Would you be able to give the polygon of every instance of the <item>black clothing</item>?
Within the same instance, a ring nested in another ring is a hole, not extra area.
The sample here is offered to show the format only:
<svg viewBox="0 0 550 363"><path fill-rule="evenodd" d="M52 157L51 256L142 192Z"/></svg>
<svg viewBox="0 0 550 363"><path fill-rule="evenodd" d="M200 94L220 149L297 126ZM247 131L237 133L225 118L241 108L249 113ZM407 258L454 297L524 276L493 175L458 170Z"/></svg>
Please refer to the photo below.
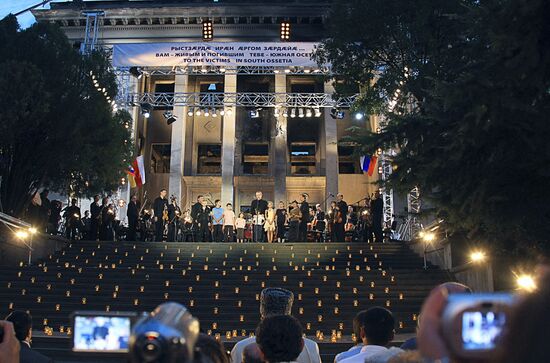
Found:
<svg viewBox="0 0 550 363"><path fill-rule="evenodd" d="M168 203L167 199L159 197L154 200L153 206L153 210L155 219L155 241L162 241L164 232L164 224L167 222L163 220L163 214L164 210L168 208Z"/></svg>
<svg viewBox="0 0 550 363"><path fill-rule="evenodd" d="M52 359L30 348L25 342L20 342L20 363L52 363L53 361Z"/></svg>
<svg viewBox="0 0 550 363"><path fill-rule="evenodd" d="M262 199L260 200L254 199L251 204L250 211L251 215L256 215L258 214L265 215L265 211L267 210L268 206L268 202Z"/></svg>
<svg viewBox="0 0 550 363"><path fill-rule="evenodd" d="M66 236L68 239L75 240L77 237L78 231L81 227L80 224L81 212L79 207L75 206L70 206L65 209L64 215L66 222Z"/></svg>
<svg viewBox="0 0 550 363"><path fill-rule="evenodd" d="M302 216L300 221L299 230L299 241L304 242L308 241L307 240L307 225L309 222L310 215L309 214L309 205L307 201L303 201L300 205L300 209Z"/></svg>
<svg viewBox="0 0 550 363"><path fill-rule="evenodd" d="M97 240L99 228L99 221L101 213L101 208L97 202L93 202L90 207L90 232L89 239L94 241Z"/></svg>
<svg viewBox="0 0 550 363"><path fill-rule="evenodd" d="M325 217L325 213L322 211L317 211L315 215L316 223L315 230L317 231L324 232L324 231L326 227Z"/></svg>
<svg viewBox="0 0 550 363"><path fill-rule="evenodd" d="M291 242L297 242L299 239L299 230L300 222L297 220L291 220L289 223L288 240Z"/></svg>
<svg viewBox="0 0 550 363"><path fill-rule="evenodd" d="M342 216L343 223L345 223L347 218L348 210L348 206L346 202L342 200L342 201L337 202L337 206L338 206Z"/></svg>
<svg viewBox="0 0 550 363"><path fill-rule="evenodd" d="M114 238L113 230L114 212L106 205L102 205L101 210L101 222L100 231L99 236L100 234L100 240L105 241L112 241Z"/></svg>
<svg viewBox="0 0 550 363"><path fill-rule="evenodd" d="M153 206L154 216L158 218L160 220L162 220L163 213L166 207L167 209L168 207L168 200L164 198L158 197L154 200Z"/></svg>
<svg viewBox="0 0 550 363"><path fill-rule="evenodd" d="M45 193L44 192L40 194L41 201L40 212L41 228L43 233L45 231L49 233L50 233L57 230L57 224L55 225L53 230L49 228L48 227L49 222L51 222L50 218L51 214L51 208L52 206L50 201L47 197Z"/></svg>
<svg viewBox="0 0 550 363"><path fill-rule="evenodd" d="M203 209L202 205L199 211L198 210L197 218L198 232L197 237L197 241L202 242L210 242L211 238L209 227L209 223L211 223L211 209L206 205Z"/></svg>
<svg viewBox="0 0 550 363"><path fill-rule="evenodd" d="M380 197L376 199L372 200L371 204L372 218L372 228L375 235L376 242L382 242L383 240L382 224L383 214L383 201Z"/></svg>
<svg viewBox="0 0 550 363"><path fill-rule="evenodd" d="M287 213L286 209L277 209L276 212L277 235L276 237L282 239L286 238L285 237L285 224Z"/></svg>
<svg viewBox="0 0 550 363"><path fill-rule="evenodd" d="M129 201L127 208L128 228L128 232L126 238L127 241L136 241L136 234L139 216L139 208L137 202Z"/></svg>
<svg viewBox="0 0 550 363"><path fill-rule="evenodd" d="M197 223L197 218L199 213L202 208L202 204L199 202L198 202L194 204L191 209L191 218L192 218L194 223Z"/></svg>

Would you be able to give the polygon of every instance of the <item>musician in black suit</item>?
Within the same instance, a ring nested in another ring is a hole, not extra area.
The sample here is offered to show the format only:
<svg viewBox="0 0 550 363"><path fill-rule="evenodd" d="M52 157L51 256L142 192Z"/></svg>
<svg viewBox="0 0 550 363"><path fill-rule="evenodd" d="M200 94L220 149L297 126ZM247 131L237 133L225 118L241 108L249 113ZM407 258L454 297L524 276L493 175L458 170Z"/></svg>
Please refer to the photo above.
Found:
<svg viewBox="0 0 550 363"><path fill-rule="evenodd" d="M168 233L167 241L176 241L177 235L180 228L180 224L181 210L177 203L177 199L175 196L171 196L170 200L170 204L168 206L168 216L169 220Z"/></svg>
<svg viewBox="0 0 550 363"><path fill-rule="evenodd" d="M211 227L211 210L209 206L208 208L207 201L203 200L201 207L197 214L197 224L198 228L197 241L202 242L210 242L211 240L210 225Z"/></svg>
<svg viewBox="0 0 550 363"><path fill-rule="evenodd" d="M307 225L309 222L310 211L309 210L309 205L307 201L308 194L304 193L301 195L300 210L302 216L300 221L299 230L299 241L304 242L308 241L307 240Z"/></svg>
<svg viewBox="0 0 550 363"><path fill-rule="evenodd" d="M164 223L168 221L163 220L163 215L166 209L167 214L168 201L166 197L167 193L167 189L161 189L160 194L154 201L153 206L153 210L155 226L155 241L163 241Z"/></svg>
<svg viewBox="0 0 550 363"><path fill-rule="evenodd" d="M32 327L32 318L30 314L22 311L12 311L5 319L13 324L16 337L20 342L20 352L19 359L20 363L50 363L54 361L52 359L32 349L31 350Z"/></svg>
<svg viewBox="0 0 550 363"><path fill-rule="evenodd" d="M347 219L348 207L347 203L343 199L343 194L338 192L337 197L337 206L341 217L334 221L334 236L337 242L345 242L345 234L344 225Z"/></svg>
<svg viewBox="0 0 550 363"><path fill-rule="evenodd" d="M101 208L99 204L100 199L99 195L95 195L93 198L93 202L90 207L91 218L90 223L90 235L89 239L93 241L96 241L98 237L99 225L101 212Z"/></svg>
<svg viewBox="0 0 550 363"><path fill-rule="evenodd" d="M137 196L133 195L130 201L127 206L128 230L126 238L127 241L135 241L139 215L139 206L137 200Z"/></svg>
<svg viewBox="0 0 550 363"><path fill-rule="evenodd" d="M190 215L193 221L194 229L197 230L198 228L198 224L197 217L202 207L202 204L204 199L203 195L198 195L196 203L192 205L190 213Z"/></svg>
<svg viewBox="0 0 550 363"><path fill-rule="evenodd" d="M252 214L254 222L254 242L264 242L264 237L263 218L258 217L254 218L254 216L265 216L265 211L267 210L268 204L266 200L263 200L263 194L261 191L257 191L255 195L256 198L251 202L251 206L250 213Z"/></svg>
<svg viewBox="0 0 550 363"><path fill-rule="evenodd" d="M383 201L381 197L380 192L377 190L374 195L374 199L371 202L372 222L372 226L373 232L375 236L375 241L379 243L383 241L383 232L382 228L383 214Z"/></svg>

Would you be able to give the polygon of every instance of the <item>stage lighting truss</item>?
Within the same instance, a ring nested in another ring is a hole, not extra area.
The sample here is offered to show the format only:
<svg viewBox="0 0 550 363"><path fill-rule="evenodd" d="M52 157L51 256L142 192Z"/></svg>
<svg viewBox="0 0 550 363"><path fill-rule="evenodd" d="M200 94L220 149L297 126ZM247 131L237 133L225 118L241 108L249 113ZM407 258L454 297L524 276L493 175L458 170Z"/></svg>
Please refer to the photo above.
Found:
<svg viewBox="0 0 550 363"><path fill-rule="evenodd" d="M224 66L217 66L213 65L209 66L205 65L204 66L170 67L142 67L138 68L140 72L152 76L158 75L160 76L181 74L194 75L222 75L227 74L232 75L236 74L241 75L270 75L277 74L306 75L327 75L331 73L328 67L308 67L296 66L286 67L264 66L240 66L228 68ZM115 71L116 74L135 72L137 67L118 67Z"/></svg>
<svg viewBox="0 0 550 363"><path fill-rule="evenodd" d="M355 95L334 100L332 94L316 93L127 93L123 98L117 99L117 103L123 105L137 105L146 103L154 107L169 107L178 106L219 108L230 107L273 108L277 107L294 109L298 107L297 114L301 112L304 116L313 109L318 118L320 115L320 108L333 108L339 110L343 108L350 108L359 95Z"/></svg>

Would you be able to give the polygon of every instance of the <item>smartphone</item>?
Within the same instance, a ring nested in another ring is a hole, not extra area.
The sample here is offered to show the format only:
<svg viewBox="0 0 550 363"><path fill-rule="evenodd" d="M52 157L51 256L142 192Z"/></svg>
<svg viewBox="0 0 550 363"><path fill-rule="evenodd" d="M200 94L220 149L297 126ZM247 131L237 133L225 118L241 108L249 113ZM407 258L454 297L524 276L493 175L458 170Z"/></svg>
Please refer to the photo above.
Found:
<svg viewBox="0 0 550 363"><path fill-rule="evenodd" d="M443 334L453 353L458 357L480 359L487 358L497 346L506 328L507 321L516 298L510 294L494 293L496 294L453 294L449 296L448 303L443 314Z"/></svg>
<svg viewBox="0 0 550 363"><path fill-rule="evenodd" d="M73 328L73 352L104 353L127 353L132 327L138 315L133 312L104 312L80 311L72 314Z"/></svg>

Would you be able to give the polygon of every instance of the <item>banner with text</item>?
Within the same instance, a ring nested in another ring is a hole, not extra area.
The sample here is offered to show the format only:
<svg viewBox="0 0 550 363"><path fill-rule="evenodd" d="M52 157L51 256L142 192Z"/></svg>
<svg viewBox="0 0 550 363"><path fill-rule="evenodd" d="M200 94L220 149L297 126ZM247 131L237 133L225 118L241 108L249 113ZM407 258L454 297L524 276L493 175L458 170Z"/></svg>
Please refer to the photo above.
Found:
<svg viewBox="0 0 550 363"><path fill-rule="evenodd" d="M207 43L201 42L199 43L152 43L120 44L114 45L113 56L113 66L120 67L140 66L145 67L180 66L201 66L205 65L216 66L295 66L314 67L318 65L310 58L319 43L289 43L261 42L249 43L231 42Z"/></svg>

